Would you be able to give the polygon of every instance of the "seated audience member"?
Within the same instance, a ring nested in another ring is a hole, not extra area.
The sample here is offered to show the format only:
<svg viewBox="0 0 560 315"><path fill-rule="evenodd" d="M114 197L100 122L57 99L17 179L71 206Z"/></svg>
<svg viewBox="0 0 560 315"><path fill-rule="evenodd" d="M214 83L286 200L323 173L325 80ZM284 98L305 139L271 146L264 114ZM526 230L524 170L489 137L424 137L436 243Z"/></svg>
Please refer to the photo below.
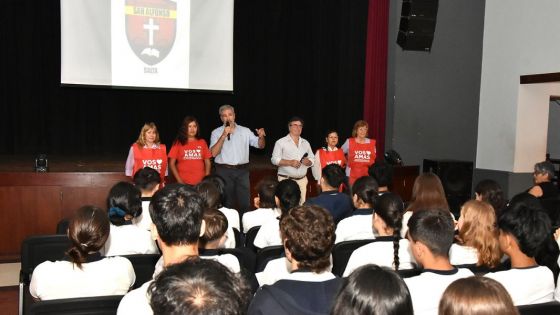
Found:
<svg viewBox="0 0 560 315"><path fill-rule="evenodd" d="M334 229L334 223L331 215L323 208L316 206L304 206L294 207L281 218L281 234L287 259L291 262L293 272L284 279L278 281L270 286L266 285L257 291L249 308L248 314L328 314L331 308L334 297L340 286L341 280L328 271L331 266L330 257L335 238Z"/></svg>
<svg viewBox="0 0 560 315"><path fill-rule="evenodd" d="M377 204L377 208L373 216L372 222L373 228L378 232L378 236L375 242L365 245L355 250L350 257L346 268L344 272L345 277L358 267L368 264L374 264L390 268L394 270L405 269L413 269L415 264L410 252L409 241L401 238L400 233L402 226L403 202L401 198L397 195L392 193L386 193L378 198ZM360 182L359 178L356 183Z"/></svg>
<svg viewBox="0 0 560 315"><path fill-rule="evenodd" d="M411 297L408 289L402 278L395 272L370 264L361 267L357 269L347 278L343 278L343 284L335 300L335 305L331 312L332 315L345 314L361 315L384 314L412 315L414 312Z"/></svg>
<svg viewBox="0 0 560 315"><path fill-rule="evenodd" d="M157 241L162 251L163 266L166 267L182 262L189 257L198 256L199 237L204 234L203 213L205 205L203 200L193 188L180 184L169 184L154 195L150 209L153 224L151 234ZM146 293L151 281L125 295L119 305L117 314L152 314ZM154 273L159 274L161 268Z"/></svg>
<svg viewBox="0 0 560 315"><path fill-rule="evenodd" d="M121 257L102 257L98 252L104 245L109 235L110 227L106 212L94 206L85 206L77 210L69 222L68 235L71 242L71 247L66 253L66 259L59 261L47 261L40 264L34 269L30 285L30 293L35 299L44 300L113 295L124 295L135 282L135 274L132 265L128 259Z"/></svg>
<svg viewBox="0 0 560 315"><path fill-rule="evenodd" d="M533 179L535 184L532 188L527 191L534 196L541 199L558 199L560 193L558 188L552 181L555 175L555 171L554 166L551 162L547 161L543 161L535 164L534 168Z"/></svg>
<svg viewBox="0 0 560 315"><path fill-rule="evenodd" d="M223 248L228 237L227 233L228 224L227 219L223 213L215 209L205 209L203 216L203 220L205 223L205 230L199 241L199 253L201 257L206 257L217 261L223 264L233 272L240 272L240 265L238 260L233 254L219 254L218 249Z"/></svg>
<svg viewBox="0 0 560 315"><path fill-rule="evenodd" d="M227 209L228 211L219 210L221 206L220 200L223 198L219 190L215 184L209 181L203 181L197 185L196 185L195 189L204 200L206 204L206 209L216 209L221 212L226 216L228 222L227 233L227 237L224 244L224 248L235 248L236 246L235 234L233 230L233 227L230 221L235 221L236 219L239 224L239 217L237 211L232 209Z"/></svg>
<svg viewBox="0 0 560 315"><path fill-rule="evenodd" d="M497 281L488 278L475 276L456 280L447 287L441 299L439 306L439 315L519 315L518 309L514 305L512 300L505 288Z"/></svg>
<svg viewBox="0 0 560 315"><path fill-rule="evenodd" d="M393 179L393 166L387 163L383 160L375 162L372 166L369 167L368 174L375 179L379 186L378 191L380 195L384 193L389 192L389 187L392 183Z"/></svg>
<svg viewBox="0 0 560 315"><path fill-rule="evenodd" d="M432 173L423 173L416 178L413 185L412 192L411 201L407 208L403 218L403 227L401 231L401 235L404 239L408 230L408 221L415 211L426 209L438 209L447 210L450 216L454 219L453 214L450 212L443 186L438 176Z"/></svg>
<svg viewBox="0 0 560 315"><path fill-rule="evenodd" d="M228 219L228 222L231 227L241 231L240 224L240 216L239 212L235 209L228 208L224 206L226 195L226 181L220 176L215 174L211 174L204 177L201 183L212 183L217 189L219 193L219 199L217 199L216 203L212 205L212 208L215 208L224 213Z"/></svg>
<svg viewBox="0 0 560 315"><path fill-rule="evenodd" d="M151 283L148 289L150 297L150 305L155 315L182 314L209 314L232 315L242 315L246 313L251 297L251 292L247 284L240 275L233 273L222 265L211 260L199 259L195 257L191 257L182 262L168 267Z"/></svg>
<svg viewBox="0 0 560 315"><path fill-rule="evenodd" d="M500 185L494 180L487 179L481 181L476 185L475 190L475 199L479 201L483 201L489 203L493 208L496 214L497 218L505 206L506 202L503 191Z"/></svg>
<svg viewBox="0 0 560 315"><path fill-rule="evenodd" d="M139 189L141 193L142 209L142 213L137 217L133 219L134 224L137 226L147 230L150 230L152 222L149 212L149 205L152 197L159 188L160 187L161 179L159 173L152 168L146 167L135 173L134 178L134 182L135 186Z"/></svg>
<svg viewBox="0 0 560 315"><path fill-rule="evenodd" d="M474 275L469 269L459 269L451 265L448 255L454 236L454 222L450 215L448 210L430 209L415 211L408 223L409 230L408 235L411 250L415 259L424 269L420 275L404 279L407 285L411 294L415 315L430 314L437 314L438 304L441 297L444 291L450 283L460 278L468 277Z"/></svg>
<svg viewBox="0 0 560 315"><path fill-rule="evenodd" d="M247 233L252 227L260 226L265 222L269 220L280 216L281 212L279 208L277 208L275 200L275 191L278 181L274 179L266 179L257 184L257 190L258 194L254 201L254 205L256 210L245 212L242 217L243 233Z"/></svg>
<svg viewBox="0 0 560 315"><path fill-rule="evenodd" d="M109 256L139 254L149 254L160 253L149 231L132 224L134 218L137 218L142 212L142 206L141 202L140 191L130 183L124 182L120 182L111 187L107 201L108 214L110 222L110 234L104 248L104 255Z"/></svg>
<svg viewBox="0 0 560 315"><path fill-rule="evenodd" d="M340 221L337 226L336 231L336 243L353 240L371 239L375 238L375 231L372 227L372 221L376 199L378 198L377 183L372 177L364 176L357 179L352 187L352 198L353 204L356 209L353 211L352 215Z"/></svg>
<svg viewBox="0 0 560 315"><path fill-rule="evenodd" d="M322 176L320 180L320 184L321 192L317 197L311 198L304 203L307 205L316 205L324 208L330 212L333 217L336 225L341 220L351 215L353 207L351 198L345 193L339 192L339 188L344 182L346 178L344 170L339 164L329 164L322 169Z"/></svg>
<svg viewBox="0 0 560 315"><path fill-rule="evenodd" d="M457 226L458 229L457 242L452 245L449 253L451 264L456 265L469 265L484 266L490 268L497 267L502 256L499 246L498 237L498 232L495 226L496 224L495 212L491 205L482 201L470 200L462 206Z"/></svg>
<svg viewBox="0 0 560 315"><path fill-rule="evenodd" d="M282 245L279 231L280 229L280 219L292 208L299 205L301 194L299 186L296 182L290 179L280 181L276 188L275 195L276 204L281 211L280 217L272 218L263 223L256 236L254 242L254 246L261 248L272 246Z"/></svg>
<svg viewBox="0 0 560 315"><path fill-rule="evenodd" d="M504 210L498 221L500 249L511 259L511 270L489 273L484 275L501 283L509 293L515 305L521 305L541 303L552 301L555 286L553 273L549 268L538 265L535 256L545 241L550 236L551 226L549 218L543 210L520 206Z"/></svg>

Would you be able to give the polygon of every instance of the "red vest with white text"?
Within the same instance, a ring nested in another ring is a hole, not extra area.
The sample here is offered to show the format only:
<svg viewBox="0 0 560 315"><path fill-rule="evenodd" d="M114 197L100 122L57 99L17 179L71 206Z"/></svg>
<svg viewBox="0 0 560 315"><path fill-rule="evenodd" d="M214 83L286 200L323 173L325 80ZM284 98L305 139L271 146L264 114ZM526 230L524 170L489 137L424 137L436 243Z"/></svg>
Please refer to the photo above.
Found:
<svg viewBox="0 0 560 315"><path fill-rule="evenodd" d="M350 166L350 174L349 181L351 186L354 182L354 181L363 176L368 176L368 167L375 162L376 156L376 148L375 146L376 142L374 139L370 139L370 142L361 144L356 142L355 138L349 138L348 163L349 168Z"/></svg>
<svg viewBox="0 0 560 315"><path fill-rule="evenodd" d="M330 164L336 164L340 165L344 169L346 165L346 159L342 150L339 149L335 151L329 151L324 148L320 148L319 151L321 165L321 169Z"/></svg>
<svg viewBox="0 0 560 315"><path fill-rule="evenodd" d="M140 148L137 144L133 144L134 160L133 172L133 176L139 170L145 167L149 167L155 169L160 175L163 184L167 168L167 159L166 146L163 144L159 144L158 148Z"/></svg>

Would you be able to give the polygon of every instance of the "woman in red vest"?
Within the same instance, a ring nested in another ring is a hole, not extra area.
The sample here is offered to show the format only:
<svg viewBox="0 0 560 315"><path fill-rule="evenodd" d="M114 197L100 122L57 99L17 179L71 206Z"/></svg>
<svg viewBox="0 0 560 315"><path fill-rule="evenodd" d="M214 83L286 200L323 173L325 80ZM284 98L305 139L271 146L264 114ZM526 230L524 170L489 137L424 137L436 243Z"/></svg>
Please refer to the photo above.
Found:
<svg viewBox="0 0 560 315"><path fill-rule="evenodd" d="M210 159L212 155L205 140L200 138L199 127L197 120L192 116L185 117L177 135L176 139L169 153L169 166L177 182L184 184L195 185L199 183L205 175L210 173L211 164Z"/></svg>
<svg viewBox="0 0 560 315"><path fill-rule="evenodd" d="M346 159L344 155L344 152L337 147L339 139L337 131L333 130L329 130L326 135L325 142L326 140L326 146L318 149L315 155L315 162L312 170L314 178L319 182L322 175L322 170L326 165L333 164L337 164L344 168L346 167Z"/></svg>
<svg viewBox="0 0 560 315"><path fill-rule="evenodd" d="M148 123L145 123L141 130L137 141L131 146L125 168L125 174L132 177L139 170L145 167L149 167L155 169L160 174L162 181L160 182L164 183L164 179L167 174L167 159L166 146L160 142L159 134L156 125L152 122Z"/></svg>
<svg viewBox="0 0 560 315"><path fill-rule="evenodd" d="M363 176L368 176L368 168L375 162L376 156L375 139L370 139L367 137L368 133L368 123L363 120L359 120L354 125L352 133L352 138L347 139L345 143L342 145L342 149L347 156L348 166L346 171L349 178L350 185L353 185L355 180Z"/></svg>

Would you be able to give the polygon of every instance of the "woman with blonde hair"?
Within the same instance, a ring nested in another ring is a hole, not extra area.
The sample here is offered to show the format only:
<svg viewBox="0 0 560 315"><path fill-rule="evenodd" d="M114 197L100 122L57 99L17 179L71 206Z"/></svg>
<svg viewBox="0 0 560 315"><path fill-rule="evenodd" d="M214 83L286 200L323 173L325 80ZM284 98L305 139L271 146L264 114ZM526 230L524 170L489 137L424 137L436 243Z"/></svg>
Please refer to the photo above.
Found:
<svg viewBox="0 0 560 315"><path fill-rule="evenodd" d="M352 132L352 138L347 139L341 148L346 155L347 153L347 163L346 173L349 178L349 182L350 186L353 185L354 181L363 176L368 176L368 170L370 165L374 164L376 157L376 140L368 138L368 129L369 127L367 122L363 120L359 120L354 125Z"/></svg>
<svg viewBox="0 0 560 315"><path fill-rule="evenodd" d="M483 201L471 200L464 204L461 210L461 215L457 223L458 230L457 243L453 244L449 253L451 264L456 265L464 265L471 264L493 268L499 264L502 254L499 247L498 234L496 227L496 219L493 207L489 204Z"/></svg>
<svg viewBox="0 0 560 315"><path fill-rule="evenodd" d="M162 183L164 183L164 179L167 174L167 153L165 144L160 143L160 137L156 125L152 122L143 125L138 138L136 142L131 145L125 168L125 175L128 176L133 177L137 171L145 167L149 167L155 169L160 174Z"/></svg>
<svg viewBox="0 0 560 315"><path fill-rule="evenodd" d="M438 314L443 315L519 315L519 312L505 288L498 282L489 278L475 276L466 278L459 279L450 284L444 292L440 301Z"/></svg>

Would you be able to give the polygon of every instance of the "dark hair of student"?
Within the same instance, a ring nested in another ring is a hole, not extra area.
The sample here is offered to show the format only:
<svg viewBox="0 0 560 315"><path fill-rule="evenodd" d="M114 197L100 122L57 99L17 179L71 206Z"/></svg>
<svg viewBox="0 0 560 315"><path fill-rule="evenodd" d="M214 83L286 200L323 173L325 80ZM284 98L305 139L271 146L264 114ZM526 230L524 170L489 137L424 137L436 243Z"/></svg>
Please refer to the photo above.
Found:
<svg viewBox="0 0 560 315"><path fill-rule="evenodd" d="M150 295L150 305L155 315L178 315L182 314L199 315L241 315L246 313L252 294L246 280L240 274L236 274L220 263L209 259L202 259L198 257L189 257L183 262L166 267L147 288Z"/></svg>
<svg viewBox="0 0 560 315"><path fill-rule="evenodd" d="M196 123L197 128L197 132L195 136L195 140L200 138L200 127L198 122L195 117L190 116L186 116L183 120L179 128L175 141L179 142L181 145L185 145L188 141L188 125L192 122Z"/></svg>
<svg viewBox="0 0 560 315"><path fill-rule="evenodd" d="M292 208L298 205L300 201L301 197L301 191L298 184L293 180L287 179L279 182L276 188L275 195L279 200L279 207L281 210L283 216Z"/></svg>
<svg viewBox="0 0 560 315"><path fill-rule="evenodd" d="M322 170L322 177L326 182L329 186L338 189L342 183L346 184L346 175L344 169L340 165L336 164L330 164L325 166Z"/></svg>
<svg viewBox="0 0 560 315"><path fill-rule="evenodd" d="M369 167L368 174L375 179L380 187L384 187L388 186L392 184L393 176L393 169L392 165L388 164L383 160L379 160Z"/></svg>
<svg viewBox="0 0 560 315"><path fill-rule="evenodd" d="M505 205L505 199L503 191L500 185L495 181L490 179L486 179L481 181L477 184L475 188L475 192L480 196L481 196L482 200L490 204L494 209L497 215L498 215Z"/></svg>
<svg viewBox="0 0 560 315"><path fill-rule="evenodd" d="M81 269L89 253L99 251L104 245L110 233L110 225L105 211L95 206L83 206L77 210L69 222L68 232L68 236L71 242L71 248L65 253L77 267Z"/></svg>
<svg viewBox="0 0 560 315"><path fill-rule="evenodd" d="M221 195L218 189L214 183L210 181L203 181L195 186L195 189L206 203L207 208L217 209L221 207Z"/></svg>
<svg viewBox="0 0 560 315"><path fill-rule="evenodd" d="M226 181L220 176L216 174L209 174L211 175L206 175L202 180L201 182L209 182L214 184L218 190L220 194L220 204L215 208L220 208L224 205L225 201L226 189Z"/></svg>
<svg viewBox="0 0 560 315"><path fill-rule="evenodd" d="M263 179L257 186L257 190L259 197L259 204L260 208L276 208L275 198L275 194L276 188L278 184L278 181L274 179Z"/></svg>
<svg viewBox="0 0 560 315"><path fill-rule="evenodd" d="M379 186L375 179L369 176L364 176L357 179L354 183L352 187L352 196L357 194L358 199L362 200L363 202L368 204L372 207L375 207L375 204L378 197L378 190Z"/></svg>
<svg viewBox="0 0 560 315"><path fill-rule="evenodd" d="M205 223L205 229L204 234L200 237L199 248L205 248L206 244L210 242L215 241L223 237L227 230L228 226L228 222L226 216L220 211L216 209L206 209L203 214L203 219Z"/></svg>
<svg viewBox="0 0 560 315"><path fill-rule="evenodd" d="M385 223L389 227L393 229L393 241L394 259L393 263L395 271L399 269L399 242L401 238L400 235L402 227L402 222L404 210L403 200L397 194L391 193L385 193L377 199L375 214L379 216Z"/></svg>
<svg viewBox="0 0 560 315"><path fill-rule="evenodd" d="M119 182L112 187L107 198L107 207L109 219L112 224L118 226L124 225L128 221L133 218L137 217L142 213L141 194L139 189L129 182Z"/></svg>
<svg viewBox="0 0 560 315"><path fill-rule="evenodd" d="M157 171L152 168L148 167L144 167L135 173L133 178L135 186L139 188L142 191L152 191L157 185L161 183L161 179L160 175Z"/></svg>
<svg viewBox="0 0 560 315"><path fill-rule="evenodd" d="M410 293L403 279L397 273L372 264L360 267L351 273L349 277L343 280L343 284L340 289L336 297L334 306L331 311L331 315L345 314L352 315L368 315L375 314L398 315L413 315L413 307Z"/></svg>
<svg viewBox="0 0 560 315"><path fill-rule="evenodd" d="M523 253L529 257L535 257L538 251L546 239L551 236L552 228L549 216L542 209L536 208L531 208L524 206L515 206L505 210L499 218L497 224L500 230L511 235L515 238L520 249Z"/></svg>
<svg viewBox="0 0 560 315"><path fill-rule="evenodd" d="M420 209L413 213L408 223L410 237L414 242L421 241L429 249L434 256L449 257L449 251L454 239L454 223L448 210L436 209Z"/></svg>

